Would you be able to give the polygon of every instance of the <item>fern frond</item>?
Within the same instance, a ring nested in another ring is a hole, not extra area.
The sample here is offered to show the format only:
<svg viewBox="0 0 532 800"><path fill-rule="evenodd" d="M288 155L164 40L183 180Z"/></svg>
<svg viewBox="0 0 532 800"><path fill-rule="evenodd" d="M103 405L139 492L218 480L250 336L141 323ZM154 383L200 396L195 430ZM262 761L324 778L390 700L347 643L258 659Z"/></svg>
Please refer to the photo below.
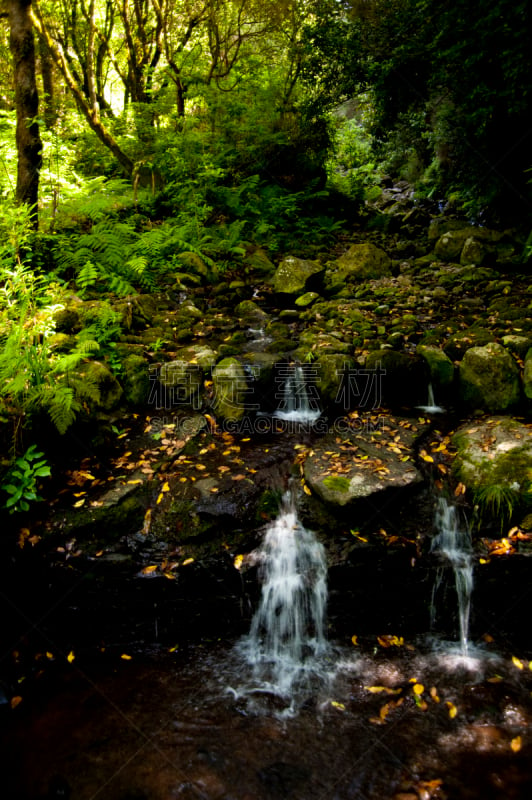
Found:
<svg viewBox="0 0 532 800"><path fill-rule="evenodd" d="M50 418L60 434L64 434L66 431L75 420L77 412L80 410L81 406L76 397L73 388L65 385L58 385L53 388L53 392L48 399L47 405Z"/></svg>

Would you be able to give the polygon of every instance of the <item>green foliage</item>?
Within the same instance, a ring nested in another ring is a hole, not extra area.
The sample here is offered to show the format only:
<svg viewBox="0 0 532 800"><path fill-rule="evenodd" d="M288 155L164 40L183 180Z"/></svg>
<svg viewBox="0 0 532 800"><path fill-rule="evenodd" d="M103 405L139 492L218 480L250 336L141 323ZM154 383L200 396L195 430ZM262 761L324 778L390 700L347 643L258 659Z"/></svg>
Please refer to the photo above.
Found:
<svg viewBox="0 0 532 800"><path fill-rule="evenodd" d="M50 476L51 470L42 452L37 451L36 446L32 444L21 457L17 457L5 476L1 487L9 496L2 506L11 513L30 510L30 503L43 500L38 494L38 483L41 478Z"/></svg>
<svg viewBox="0 0 532 800"><path fill-rule="evenodd" d="M511 520L515 511L520 503L520 496L518 491L510 486L503 484L491 484L491 485L479 488L475 493L474 499L478 528L487 523L485 522L498 521L501 533L504 528Z"/></svg>

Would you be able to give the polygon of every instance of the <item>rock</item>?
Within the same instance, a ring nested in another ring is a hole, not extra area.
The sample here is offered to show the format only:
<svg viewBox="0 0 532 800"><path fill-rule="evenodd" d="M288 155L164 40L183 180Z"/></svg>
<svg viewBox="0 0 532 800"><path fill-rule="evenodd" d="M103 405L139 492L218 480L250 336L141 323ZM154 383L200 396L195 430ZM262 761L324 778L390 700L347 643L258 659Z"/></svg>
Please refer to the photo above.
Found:
<svg viewBox="0 0 532 800"><path fill-rule="evenodd" d="M246 397L248 390L248 386L244 369L240 362L235 357L227 357L218 363L212 373L214 394L212 406L216 414L226 420L237 421L244 417Z"/></svg>
<svg viewBox="0 0 532 800"><path fill-rule="evenodd" d="M165 363L161 366L158 377L160 388L160 392L157 401L158 408L169 408L173 406L188 406L198 410L202 405L204 371L198 363L190 363L185 358Z"/></svg>
<svg viewBox="0 0 532 800"><path fill-rule="evenodd" d="M131 354L122 363L123 370L122 383L124 391L124 397L127 403L136 406L143 405L149 399L151 381L148 362L140 355Z"/></svg>
<svg viewBox="0 0 532 800"><path fill-rule="evenodd" d="M392 262L388 255L381 249L371 243L353 244L347 252L335 261L329 263L326 275L326 284L330 287L339 286L349 281L354 282L363 282L391 275Z"/></svg>
<svg viewBox="0 0 532 800"><path fill-rule="evenodd" d="M532 481L532 425L523 423L509 417L492 417L487 419L475 419L460 426L452 437L452 443L457 450L453 465L453 474L460 481L474 494L494 486L501 487L514 493L524 501L529 500Z"/></svg>
<svg viewBox="0 0 532 800"><path fill-rule="evenodd" d="M492 342L483 347L473 347L466 351L459 368L459 390L461 402L470 408L483 408L491 413L509 410L519 402L520 392L519 370L514 360L508 351L500 344Z"/></svg>
<svg viewBox="0 0 532 800"><path fill-rule="evenodd" d="M241 318L245 324L260 326L264 326L269 320L269 315L265 312L252 300L244 300L237 305L235 309L236 314Z"/></svg>
<svg viewBox="0 0 532 800"><path fill-rule="evenodd" d="M117 379L106 365L98 361L91 361L79 368L75 372L94 388L98 398L91 394L91 398L90 402L93 407L105 411L110 411L118 404L123 394L123 390Z"/></svg>
<svg viewBox="0 0 532 800"><path fill-rule="evenodd" d="M523 380L523 387L525 396L528 400L532 400L532 348L527 351L525 359L524 367Z"/></svg>
<svg viewBox="0 0 532 800"><path fill-rule="evenodd" d="M454 376L454 367L453 363L443 350L437 347L428 345L418 345L415 352L424 359L429 369L430 379L435 389L439 389L443 391L448 391L453 384Z"/></svg>
<svg viewBox="0 0 532 800"><path fill-rule="evenodd" d="M307 458L304 468L304 476L308 485L322 500L331 505L343 507L360 500L379 502L378 498L387 490L401 490L419 484L422 479L414 464L412 446L417 434L411 429L396 427L393 419L388 428L392 436L363 430L351 432L342 429L341 439L334 433L327 434L313 445L313 455ZM400 437L394 444L393 435ZM410 456L409 460L404 460L406 456Z"/></svg>
<svg viewBox="0 0 532 800"><path fill-rule="evenodd" d="M313 304L317 300L321 297L318 293L309 291L304 294L300 296L295 300L295 304L300 307L306 308Z"/></svg>
<svg viewBox="0 0 532 800"><path fill-rule="evenodd" d="M307 290L309 283L315 282L323 275L325 268L316 262L289 256L280 263L273 277L273 287L276 292L281 294L298 295Z"/></svg>
<svg viewBox="0 0 532 800"><path fill-rule="evenodd" d="M468 350L473 347L480 347L494 341L494 337L491 331L482 328L472 327L454 333L449 337L443 348L446 355L453 361L460 360L464 354Z"/></svg>
<svg viewBox="0 0 532 800"><path fill-rule="evenodd" d="M244 263L253 271L262 276L265 276L273 274L275 267L266 254L261 248L258 248L245 257Z"/></svg>
<svg viewBox="0 0 532 800"><path fill-rule="evenodd" d="M426 402L429 379L429 371L425 360L419 356L399 352L389 349L383 349L370 352L366 360L364 370L360 370L360 386L369 386L371 381L373 387L364 406L376 408L384 404L390 405L391 407L420 405Z"/></svg>
<svg viewBox="0 0 532 800"><path fill-rule="evenodd" d="M201 277L201 278L206 279L210 276L212 271L198 254L193 252L186 251L178 254L177 259L190 272Z"/></svg>
<svg viewBox="0 0 532 800"><path fill-rule="evenodd" d="M501 340L504 347L505 347L512 353L516 355L520 358L525 359L529 350L532 345L532 340L530 337L513 334L510 334L503 336Z"/></svg>
<svg viewBox="0 0 532 800"><path fill-rule="evenodd" d="M487 254L485 246L475 237L469 237L465 239L460 256L460 263L464 265L471 265L469 264L479 265L483 262Z"/></svg>
<svg viewBox="0 0 532 800"><path fill-rule="evenodd" d="M329 353L318 350L318 357L311 367L315 376L316 386L324 406L338 405L342 407L342 411L348 412L351 408L349 393L349 378L355 366L355 362L344 354L338 353Z"/></svg>

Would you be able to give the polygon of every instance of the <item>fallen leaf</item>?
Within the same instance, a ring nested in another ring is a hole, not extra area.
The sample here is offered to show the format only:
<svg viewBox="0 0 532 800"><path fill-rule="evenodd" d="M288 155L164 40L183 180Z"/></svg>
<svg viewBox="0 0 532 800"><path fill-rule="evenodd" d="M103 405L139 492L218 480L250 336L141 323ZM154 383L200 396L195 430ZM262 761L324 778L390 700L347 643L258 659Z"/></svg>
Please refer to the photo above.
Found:
<svg viewBox="0 0 532 800"><path fill-rule="evenodd" d="M417 695L421 695L424 691L424 687L422 684L416 683L413 687L413 692Z"/></svg>
<svg viewBox="0 0 532 800"><path fill-rule="evenodd" d="M132 660L132 656L124 653L120 656L121 659L127 661Z"/></svg>
<svg viewBox="0 0 532 800"><path fill-rule="evenodd" d="M357 646L358 644L358 637L357 635L353 635L351 638L353 645Z"/></svg>
<svg viewBox="0 0 532 800"><path fill-rule="evenodd" d="M388 687L382 686L364 686L364 689L372 693L379 693L383 692L389 695L394 695L398 694L402 691L400 688L396 689L392 689Z"/></svg>
<svg viewBox="0 0 532 800"><path fill-rule="evenodd" d="M448 701L446 701L446 705L448 706L449 712L448 711L450 719L455 718L458 712L457 708L452 702Z"/></svg>
<svg viewBox="0 0 532 800"><path fill-rule="evenodd" d="M141 570L142 574L151 574L157 570L159 566L155 565L151 565L147 566Z"/></svg>
<svg viewBox="0 0 532 800"><path fill-rule="evenodd" d="M16 708L22 701L23 698L20 696L13 696L10 701L10 705L12 709Z"/></svg>
<svg viewBox="0 0 532 800"><path fill-rule="evenodd" d="M186 566L191 564L194 562L194 558L187 558L182 562L181 566Z"/></svg>
<svg viewBox="0 0 532 800"><path fill-rule="evenodd" d="M511 750L515 753L520 751L522 746L522 736L518 736L511 740L510 744Z"/></svg>
<svg viewBox="0 0 532 800"><path fill-rule="evenodd" d="M522 661L515 656L512 656L512 662L518 669L522 670L524 667L524 665Z"/></svg>
<svg viewBox="0 0 532 800"><path fill-rule="evenodd" d="M71 663L75 660L75 655L73 651L71 651L67 656L67 660L70 664Z"/></svg>

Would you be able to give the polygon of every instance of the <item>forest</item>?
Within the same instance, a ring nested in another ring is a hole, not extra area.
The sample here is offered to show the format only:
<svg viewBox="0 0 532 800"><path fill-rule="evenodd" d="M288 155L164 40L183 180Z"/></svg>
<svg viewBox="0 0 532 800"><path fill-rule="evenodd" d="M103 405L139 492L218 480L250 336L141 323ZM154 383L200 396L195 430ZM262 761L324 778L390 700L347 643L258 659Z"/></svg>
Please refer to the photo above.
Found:
<svg viewBox="0 0 532 800"><path fill-rule="evenodd" d="M0 748L13 758L7 800L68 797L130 800L174 798L424 800L527 797L532 785L530 591L532 540L532 94L531 3L521 0L78 0L0 0L0 699ZM49 730L49 742L29 764L41 730Z"/></svg>

